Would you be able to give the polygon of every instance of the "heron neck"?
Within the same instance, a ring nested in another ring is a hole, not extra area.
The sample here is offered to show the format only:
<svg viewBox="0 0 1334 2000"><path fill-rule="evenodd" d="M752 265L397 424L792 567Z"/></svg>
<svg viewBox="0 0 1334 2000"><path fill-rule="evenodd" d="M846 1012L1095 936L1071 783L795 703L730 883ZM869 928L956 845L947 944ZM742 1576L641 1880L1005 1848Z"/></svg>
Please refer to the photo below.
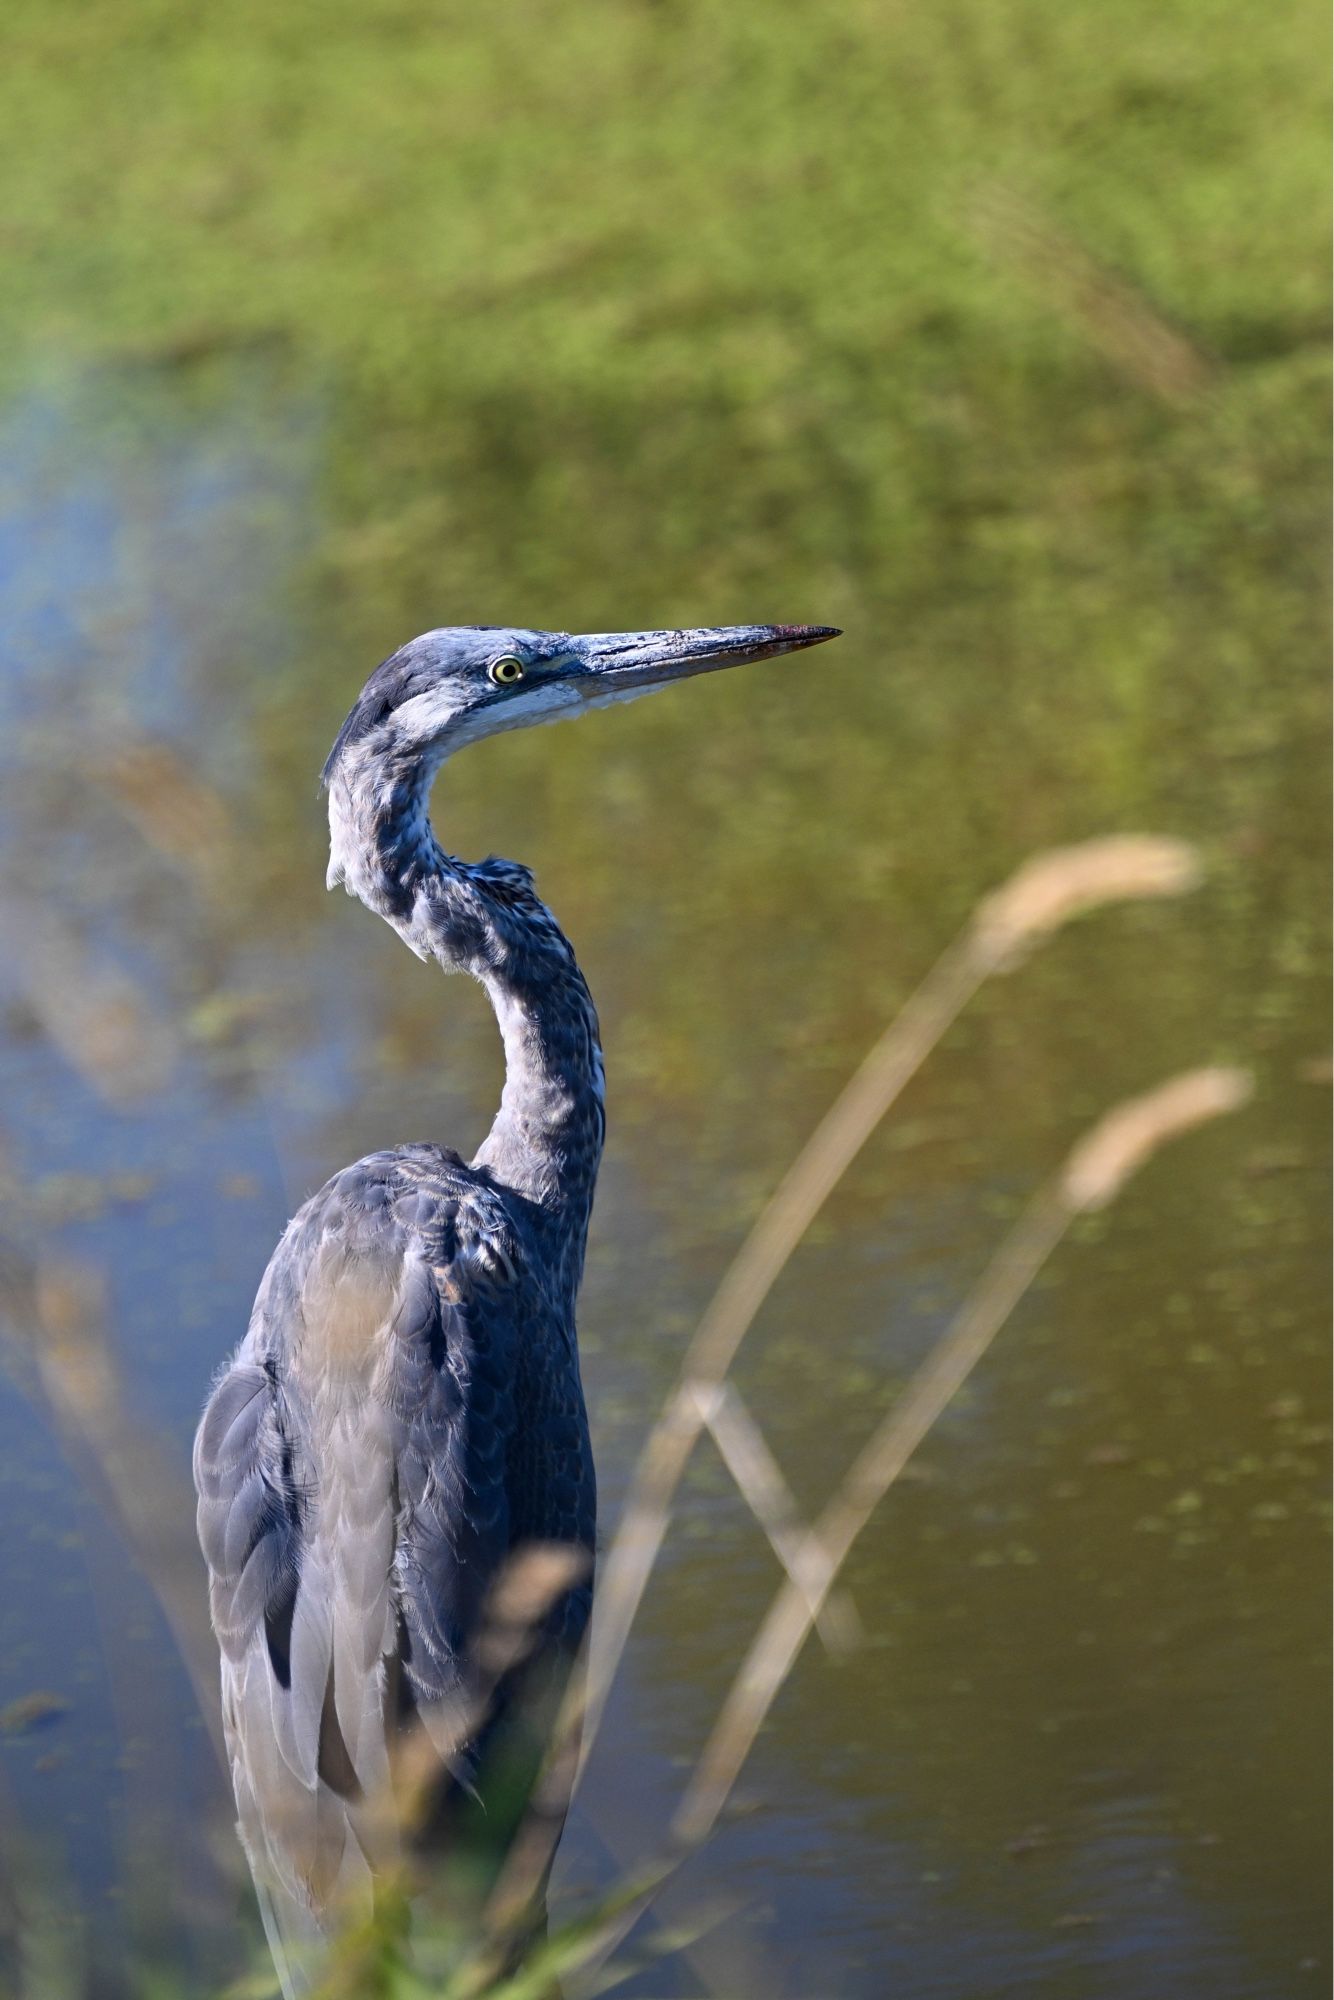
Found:
<svg viewBox="0 0 1334 2000"><path fill-rule="evenodd" d="M478 978L491 999L504 1045L506 1076L499 1110L474 1162L534 1205L536 1225L550 1234L571 1293L577 1287L604 1133L603 1069L596 1010L570 944L534 889L528 869L496 857L470 865L443 851L427 818L426 797L434 771L419 771L334 774L330 784L331 886L339 881L394 927L417 954Z"/></svg>
<svg viewBox="0 0 1334 2000"><path fill-rule="evenodd" d="M504 1045L506 1076L499 1109L474 1162L537 1205L568 1241L571 1285L577 1286L604 1135L603 1068L596 1011L572 952L549 913L533 898L568 956L564 961L520 948L478 974L492 1002Z"/></svg>

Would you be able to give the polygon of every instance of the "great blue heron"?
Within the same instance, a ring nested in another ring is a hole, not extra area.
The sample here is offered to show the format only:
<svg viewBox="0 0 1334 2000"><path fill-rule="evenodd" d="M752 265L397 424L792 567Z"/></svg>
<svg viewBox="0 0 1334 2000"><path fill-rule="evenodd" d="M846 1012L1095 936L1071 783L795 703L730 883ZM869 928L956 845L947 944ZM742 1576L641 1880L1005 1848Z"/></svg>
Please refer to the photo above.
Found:
<svg viewBox="0 0 1334 2000"><path fill-rule="evenodd" d="M296 1988L285 1942L319 1935L325 1918L372 1879L379 1835L368 1803L386 1794L394 1739L414 1715L440 1756L445 1789L487 1791L476 1732L468 1737L470 1655L489 1588L505 1560L526 1543L565 1544L588 1553L585 1579L567 1588L543 1623L546 1649L572 1650L588 1618L595 1516L594 1472L576 1348L575 1302L604 1131L603 1070L594 1005L571 948L521 865L497 858L467 865L440 848L426 813L433 776L455 749L501 731L562 718L697 674L788 652L837 636L829 626L744 626L705 630L574 636L490 627L443 628L414 639L376 668L339 733L324 770L332 842L328 876L386 920L419 957L474 975L488 991L503 1039L507 1074L496 1120L471 1164L431 1143L373 1153L337 1174L294 1216L265 1272L246 1335L209 1397L194 1448L200 1541L211 1573L211 1612L222 1655L222 1708L242 1835L283 1982Z"/></svg>

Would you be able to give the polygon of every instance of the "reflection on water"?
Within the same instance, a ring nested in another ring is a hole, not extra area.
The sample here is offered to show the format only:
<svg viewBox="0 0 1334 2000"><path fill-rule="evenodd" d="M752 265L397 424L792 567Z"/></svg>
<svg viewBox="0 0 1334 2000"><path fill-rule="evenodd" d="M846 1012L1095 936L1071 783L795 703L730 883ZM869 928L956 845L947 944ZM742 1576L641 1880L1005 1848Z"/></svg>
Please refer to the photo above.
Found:
<svg viewBox="0 0 1334 2000"><path fill-rule="evenodd" d="M730 677L579 726L486 745L446 774L437 808L448 841L528 858L576 941L605 1018L612 1122L581 1321L608 1519L692 1321L754 1209L877 1027L973 902L1025 848L1144 820L1204 842L1212 878L1189 904L1104 913L990 991L871 1146L767 1305L739 1374L803 1508L815 1509L981 1267L1011 1214L1097 1109L1195 1061L1224 1057L1256 1068L1256 1105L1150 1168L1111 1215L1085 1222L858 1548L849 1576L866 1643L838 1664L809 1647L745 1779L749 1806L673 1896L678 1914L725 1895L732 1911L669 1975L680 1992L1237 1996L1319 1990L1326 1764L1310 1740L1324 1629L1323 1015L1309 928L1306 818L1321 795L1298 694L1279 690L1265 747L1237 754L1243 698L1222 696L1189 750L1124 718L1138 774L1124 795L1113 743L1100 782L1071 787L1040 716L997 750L977 663L948 682L871 671L875 649L852 631L838 680ZM351 658L313 585L319 423L260 379L201 391L119 382L37 395L4 418L0 537L4 1000L0 1150L10 1316L45 1263L104 1274L107 1322L138 1415L167 1438L181 1466L210 1373L244 1327L254 1285L289 1209L334 1166L376 1145L427 1136L468 1149L490 1115L499 1058L479 994L424 969L364 913L324 895L318 765L371 659ZM191 1957L204 1981L235 1965L234 1889L190 1824L227 1818L208 1746L155 1602L22 1388L0 1386L0 1804L111 1932ZM654 1846L690 1755L775 1580L772 1559L719 1468L702 1451L564 1851L566 1884L597 1880Z"/></svg>

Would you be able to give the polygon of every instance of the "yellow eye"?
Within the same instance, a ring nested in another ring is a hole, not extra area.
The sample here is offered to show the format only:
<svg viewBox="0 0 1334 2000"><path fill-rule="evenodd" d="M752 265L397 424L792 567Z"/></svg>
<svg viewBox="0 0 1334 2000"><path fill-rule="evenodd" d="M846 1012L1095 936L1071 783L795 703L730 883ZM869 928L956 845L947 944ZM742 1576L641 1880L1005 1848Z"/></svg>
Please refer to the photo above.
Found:
<svg viewBox="0 0 1334 2000"><path fill-rule="evenodd" d="M524 677L524 665L518 657L511 655L504 655L492 662L487 671L493 683L502 686L512 685Z"/></svg>

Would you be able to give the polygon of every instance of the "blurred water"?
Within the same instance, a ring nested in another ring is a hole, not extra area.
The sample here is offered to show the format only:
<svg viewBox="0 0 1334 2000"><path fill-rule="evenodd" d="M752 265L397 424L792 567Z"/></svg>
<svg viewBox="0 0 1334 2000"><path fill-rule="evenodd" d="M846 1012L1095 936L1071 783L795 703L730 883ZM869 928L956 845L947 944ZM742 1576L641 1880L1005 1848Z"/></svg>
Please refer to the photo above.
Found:
<svg viewBox="0 0 1334 2000"><path fill-rule="evenodd" d="M1155 1164L1110 1215L1082 1227L864 1538L850 1572L866 1644L837 1664L809 1647L744 1780L747 1808L672 1893L671 1914L724 1904L717 1927L643 1990L816 1995L1248 1996L1316 1992L1327 1977L1323 1672L1326 1578L1325 1009L1307 897L1321 763L1283 682L1252 744L1225 698L1189 743L1164 731L1137 745L1136 815L1207 844L1211 883L1187 905L1103 914L983 998L856 1168L763 1314L738 1376L804 1508L817 1507L1039 1178L1101 1106L1194 1061L1225 1055L1257 1070L1255 1107ZM43 385L0 425L0 894L5 926L0 1121L8 1296L18 1321L35 1273L75 1264L105 1275L108 1326L137 1415L168 1440L183 1477L194 1417L290 1208L337 1165L376 1145L429 1136L467 1151L486 1127L500 1066L480 994L423 969L362 911L324 897L319 762L364 673L319 586L321 413L254 368L182 383L149 375ZM436 806L451 845L527 858L576 942L604 1015L612 1118L581 1322L607 1522L693 1322L754 1210L879 1025L972 903L1028 846L1134 823L1064 774L1043 721L1016 722L999 751L987 663L879 672L877 634L851 631L837 658L709 683L580 727L485 745L446 774ZM19 1326L15 1386L0 1385L0 1707L45 1690L65 1704L45 1725L0 1735L0 1801L121 1955L154 1947L189 1960L205 1988L239 1961L224 1799L160 1612L29 1389ZM772 1558L717 1465L702 1451L561 1860L566 1887L602 1879L654 1848L673 1796L775 1579Z"/></svg>

